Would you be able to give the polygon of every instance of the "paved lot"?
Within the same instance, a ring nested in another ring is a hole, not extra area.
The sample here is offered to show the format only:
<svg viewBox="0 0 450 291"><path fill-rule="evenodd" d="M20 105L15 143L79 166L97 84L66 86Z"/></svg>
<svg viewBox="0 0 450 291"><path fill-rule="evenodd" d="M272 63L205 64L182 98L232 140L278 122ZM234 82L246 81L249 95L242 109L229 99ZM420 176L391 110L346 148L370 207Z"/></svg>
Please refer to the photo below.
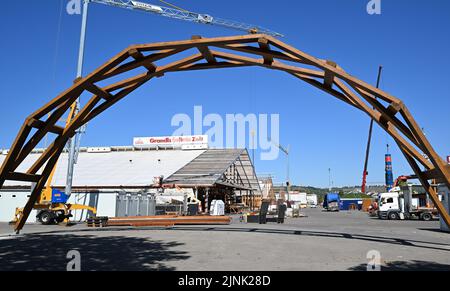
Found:
<svg viewBox="0 0 450 291"><path fill-rule="evenodd" d="M81 270L212 270L225 271L240 270L244 271L297 270L366 270L368 251L375 250L381 253L382 270L450 270L450 234L438 232L440 222L402 221L382 221L368 217L366 213L352 212L329 213L316 209L308 209L303 212L309 217L297 219L291 219L284 225L269 224L263 225L241 224L236 218L231 226L214 226L208 227L186 226L169 229L153 228L109 228L101 230L89 229L83 225L69 227L55 226L27 225L20 236L10 236L11 228L6 224L0 224L0 270L65 270L68 260L66 256L69 250L78 250L81 254Z"/></svg>

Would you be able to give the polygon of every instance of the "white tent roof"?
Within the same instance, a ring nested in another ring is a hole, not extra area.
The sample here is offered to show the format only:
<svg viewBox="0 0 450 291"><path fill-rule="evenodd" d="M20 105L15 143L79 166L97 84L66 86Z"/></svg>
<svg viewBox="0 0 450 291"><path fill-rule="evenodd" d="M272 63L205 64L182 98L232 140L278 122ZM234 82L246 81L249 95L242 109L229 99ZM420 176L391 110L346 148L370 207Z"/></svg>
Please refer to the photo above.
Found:
<svg viewBox="0 0 450 291"><path fill-rule="evenodd" d="M170 176L206 151L204 150L192 150L188 151L178 150L163 150L137 151L114 151L102 153L79 152L78 163L75 165L73 187L107 187L128 186L132 187L153 185L153 178L163 175L166 178ZM59 160L52 185L58 187L62 187L66 184L67 160L67 154L63 153ZM25 172L36 161L40 154L31 154L20 166L17 172ZM27 186L31 184L24 182L10 181L6 181L4 186ZM7 155L0 155L0 164L2 164Z"/></svg>

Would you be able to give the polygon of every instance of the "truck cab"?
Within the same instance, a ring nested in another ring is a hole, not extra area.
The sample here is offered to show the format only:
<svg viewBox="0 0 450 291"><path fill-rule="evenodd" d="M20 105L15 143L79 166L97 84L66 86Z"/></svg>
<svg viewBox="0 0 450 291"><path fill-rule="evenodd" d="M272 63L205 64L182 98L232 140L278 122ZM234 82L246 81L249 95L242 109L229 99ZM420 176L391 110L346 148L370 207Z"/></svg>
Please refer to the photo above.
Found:
<svg viewBox="0 0 450 291"><path fill-rule="evenodd" d="M400 213L402 212L401 207L400 201L399 194L398 192L392 192L390 193L383 193L379 195L379 202L378 217L381 219L385 219L396 220L400 218Z"/></svg>

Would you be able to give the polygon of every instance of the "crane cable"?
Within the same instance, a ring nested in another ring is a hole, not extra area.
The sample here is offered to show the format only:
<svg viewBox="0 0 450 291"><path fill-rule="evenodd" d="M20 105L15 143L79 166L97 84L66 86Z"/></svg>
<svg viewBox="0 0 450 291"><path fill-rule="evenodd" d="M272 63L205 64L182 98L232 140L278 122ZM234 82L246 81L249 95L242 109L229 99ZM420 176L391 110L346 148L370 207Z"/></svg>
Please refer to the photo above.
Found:
<svg viewBox="0 0 450 291"><path fill-rule="evenodd" d="M60 41L61 32L62 22L63 7L64 1L62 0L60 0L59 16L58 21L56 38L55 43L55 50L53 62L53 81L56 82L56 71L58 55L59 55Z"/></svg>
<svg viewBox="0 0 450 291"><path fill-rule="evenodd" d="M55 42L55 49L53 59L53 66L52 79L54 86L56 82L56 77L57 65L60 47L60 42L62 26L62 19L63 13L64 1L60 0L59 15L57 27L57 30ZM46 148L48 143L48 134L45 135L44 144L44 148ZM48 116L49 118L50 114L49 112Z"/></svg>

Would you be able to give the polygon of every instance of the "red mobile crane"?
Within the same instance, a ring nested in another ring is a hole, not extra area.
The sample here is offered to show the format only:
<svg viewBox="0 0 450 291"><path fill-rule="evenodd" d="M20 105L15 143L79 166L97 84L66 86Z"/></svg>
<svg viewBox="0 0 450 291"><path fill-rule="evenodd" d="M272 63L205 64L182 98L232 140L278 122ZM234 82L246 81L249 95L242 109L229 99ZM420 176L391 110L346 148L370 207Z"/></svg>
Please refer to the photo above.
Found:
<svg viewBox="0 0 450 291"><path fill-rule="evenodd" d="M368 141L367 145L365 161L363 175L361 190L362 193L366 193L366 187L368 171L368 164L369 160L371 143L372 137L373 128L374 124L374 120L372 119L370 123ZM380 84L381 76L383 67L379 65L379 68L377 80L377 88L379 88Z"/></svg>

